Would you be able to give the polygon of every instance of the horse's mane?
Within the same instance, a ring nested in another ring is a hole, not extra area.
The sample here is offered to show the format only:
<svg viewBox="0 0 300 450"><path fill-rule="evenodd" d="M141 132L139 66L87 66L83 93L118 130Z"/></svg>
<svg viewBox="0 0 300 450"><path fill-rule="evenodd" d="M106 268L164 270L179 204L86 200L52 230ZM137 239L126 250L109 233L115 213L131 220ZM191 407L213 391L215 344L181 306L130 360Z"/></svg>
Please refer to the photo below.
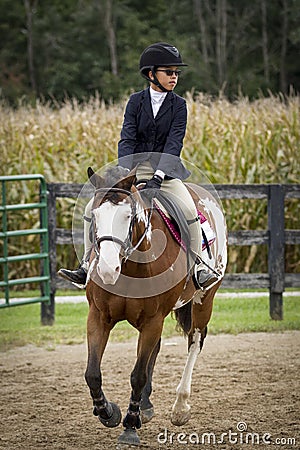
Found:
<svg viewBox="0 0 300 450"><path fill-rule="evenodd" d="M104 174L105 184L106 187L111 187L115 186L118 182L127 176L130 170L121 166L112 166L114 167L109 167L105 172Z"/></svg>

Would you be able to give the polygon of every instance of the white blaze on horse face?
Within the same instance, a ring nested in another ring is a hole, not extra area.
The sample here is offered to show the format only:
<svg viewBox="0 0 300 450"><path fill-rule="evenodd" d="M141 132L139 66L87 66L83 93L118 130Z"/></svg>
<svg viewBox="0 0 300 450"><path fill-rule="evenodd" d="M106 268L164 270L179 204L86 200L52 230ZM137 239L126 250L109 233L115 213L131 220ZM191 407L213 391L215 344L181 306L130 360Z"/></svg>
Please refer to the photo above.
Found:
<svg viewBox="0 0 300 450"><path fill-rule="evenodd" d="M109 236L120 239L123 243L128 236L131 219L131 206L124 200L117 204L106 201L99 207L93 210L94 218L95 216L96 235L98 239L104 236ZM100 243L100 254L99 261L97 265L97 272L104 284L109 284L114 285L118 279L121 272L121 262L120 255L121 245L115 242L107 240Z"/></svg>

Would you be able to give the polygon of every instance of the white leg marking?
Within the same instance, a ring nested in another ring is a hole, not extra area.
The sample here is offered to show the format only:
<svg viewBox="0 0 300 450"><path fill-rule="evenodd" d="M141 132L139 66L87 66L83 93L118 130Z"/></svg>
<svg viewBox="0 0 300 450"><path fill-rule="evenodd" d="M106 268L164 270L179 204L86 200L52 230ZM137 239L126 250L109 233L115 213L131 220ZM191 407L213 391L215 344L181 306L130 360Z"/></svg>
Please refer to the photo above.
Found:
<svg viewBox="0 0 300 450"><path fill-rule="evenodd" d="M172 409L172 413L171 420L173 424L179 426L185 424L190 418L190 406L188 403L188 399L190 398L192 378L193 369L200 351L200 346L199 346L201 335L200 331L197 329L194 334L193 344L190 347L185 367L182 376L181 380L177 388L176 393L176 399Z"/></svg>

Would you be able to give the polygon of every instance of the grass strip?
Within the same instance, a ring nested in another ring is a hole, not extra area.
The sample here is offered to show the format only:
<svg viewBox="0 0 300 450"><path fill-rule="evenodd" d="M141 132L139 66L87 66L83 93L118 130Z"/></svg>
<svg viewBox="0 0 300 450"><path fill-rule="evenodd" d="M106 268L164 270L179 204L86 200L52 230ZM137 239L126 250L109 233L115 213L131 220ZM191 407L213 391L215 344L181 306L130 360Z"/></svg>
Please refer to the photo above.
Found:
<svg viewBox="0 0 300 450"><path fill-rule="evenodd" d="M56 345L63 344L71 345L86 342L86 322L88 311L88 303L66 303L56 305L55 325L51 326L42 326L40 320L40 306L36 304L12 307L0 310L0 351L5 351L11 348L30 344L43 347L49 350L54 349ZM268 297L247 298L230 298L230 292L226 298L216 296L212 318L209 324L209 334L229 333L234 334L249 332L281 332L300 329L300 310L299 303L300 297L287 295L284 299L284 317L282 321L272 321L269 316L269 302ZM137 336L137 332L125 321L117 324L111 334L110 340L114 342L122 342L130 340ZM171 314L166 318L162 337L168 338L180 334L176 327L176 322Z"/></svg>

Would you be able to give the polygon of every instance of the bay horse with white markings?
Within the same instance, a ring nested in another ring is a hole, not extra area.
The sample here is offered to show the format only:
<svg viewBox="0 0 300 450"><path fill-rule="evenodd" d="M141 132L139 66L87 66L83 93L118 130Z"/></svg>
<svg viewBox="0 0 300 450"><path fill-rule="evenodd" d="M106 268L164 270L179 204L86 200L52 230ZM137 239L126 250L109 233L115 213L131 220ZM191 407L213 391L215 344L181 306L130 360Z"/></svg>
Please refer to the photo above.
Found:
<svg viewBox="0 0 300 450"><path fill-rule="evenodd" d="M89 311L87 325L88 359L85 377L90 390L94 408L93 412L106 427L117 427L121 421L121 413L118 405L107 400L102 389L101 360L111 331L117 322L126 320L139 331L136 362L131 375L131 385L132 389L128 409L123 420L124 431L119 438L119 443L139 445L140 441L136 430L153 417L154 411L150 398L152 387L152 376L157 356L159 352L164 319L173 309L179 322L188 338L189 352L187 362L178 388L171 419L173 424L182 425L190 419L190 407L187 402L190 394L192 372L196 357L202 347L206 334L207 325L211 316L214 296L224 275L226 264L226 229L225 220L220 206L212 194L202 188L200 201L193 192L197 206L206 216L215 232L216 237L210 248L209 257L204 250L202 256L220 276L220 281L205 292L196 291L192 279L187 272L187 259L184 250L173 238L161 216L153 206L153 202L149 204L135 186L136 178L135 171L126 172L120 167L115 167L101 177L88 168L88 175L95 188L91 227L92 239L94 243L87 280L86 293L89 303Z"/></svg>

